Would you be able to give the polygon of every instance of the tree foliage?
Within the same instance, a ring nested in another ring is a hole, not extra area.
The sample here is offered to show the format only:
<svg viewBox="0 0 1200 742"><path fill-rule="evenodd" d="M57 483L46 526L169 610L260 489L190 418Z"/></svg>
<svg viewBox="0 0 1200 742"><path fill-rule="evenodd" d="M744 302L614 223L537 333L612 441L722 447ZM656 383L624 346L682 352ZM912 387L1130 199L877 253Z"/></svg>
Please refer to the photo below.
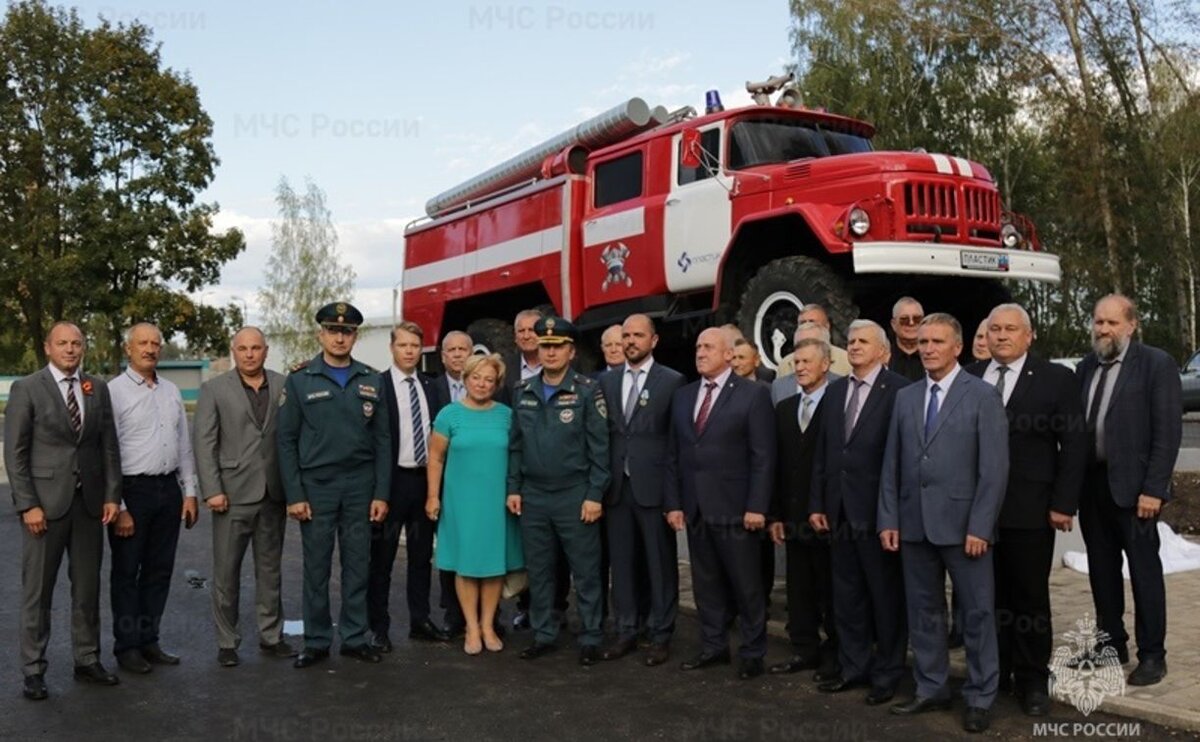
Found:
<svg viewBox="0 0 1200 742"><path fill-rule="evenodd" d="M226 352L230 326L242 321L236 307L219 309L196 306L186 295L218 280L221 267L245 248L240 231L212 232L212 219L218 206L197 201L197 195L211 182L218 161L211 145L212 121L201 106L198 90L186 75L164 67L149 28L138 23L112 25L105 20L88 29L75 12L51 7L39 0L10 3L0 28L0 165L0 245L0 301L21 326L17 335L0 338L0 359L6 367L26 369L45 362L41 340L55 320L69 318L92 330L90 361L113 369L120 358L119 339L123 328L135 321L156 321L168 338L181 332L194 350Z"/></svg>
<svg viewBox="0 0 1200 742"><path fill-rule="evenodd" d="M1021 285L1017 293L1034 313L1043 352L1075 356L1086 346L1091 302L1111 290L1128 292L1142 305L1144 338L1183 356L1196 344L1196 200L1200 186L1200 101L1194 88L1200 68L1193 44L1200 26L1188 3L1134 0L792 0L795 66L807 103L872 120L878 128L877 145L886 148L921 148L964 155L987 165L1009 206L1032 216L1045 246L1063 258L1064 281L1058 286Z"/></svg>
<svg viewBox="0 0 1200 742"><path fill-rule="evenodd" d="M319 350L315 333L306 328L313 327L314 317L319 307L332 302L347 299L353 290L355 275L352 268L341 263L337 251L338 237L324 193L313 181L307 179L304 194L298 194L282 176L275 192L280 219L272 225L272 250L260 299L265 319L265 331L287 365L312 357Z"/></svg>

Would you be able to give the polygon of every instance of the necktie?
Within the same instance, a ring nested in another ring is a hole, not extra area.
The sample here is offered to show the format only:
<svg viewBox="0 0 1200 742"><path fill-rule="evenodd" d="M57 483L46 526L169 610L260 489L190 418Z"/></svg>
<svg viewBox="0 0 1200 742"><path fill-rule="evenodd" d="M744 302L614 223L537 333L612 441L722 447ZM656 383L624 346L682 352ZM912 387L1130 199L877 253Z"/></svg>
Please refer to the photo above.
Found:
<svg viewBox="0 0 1200 742"><path fill-rule="evenodd" d="M702 434L706 425L711 408L713 398L713 394L717 384L711 381L705 383L706 391L699 411L695 421L695 427L697 435Z"/></svg>
<svg viewBox="0 0 1200 742"><path fill-rule="evenodd" d="M452 382L452 401L457 402L462 400L465 395L465 389L463 383L459 382Z"/></svg>
<svg viewBox="0 0 1200 742"><path fill-rule="evenodd" d="M851 375L850 381L852 390L845 413L844 432L845 440L848 440L852 433L858 416L860 401L860 391L864 383Z"/></svg>
<svg viewBox="0 0 1200 742"><path fill-rule="evenodd" d="M639 369L630 369L629 373L632 377L628 396L625 402L623 413L625 422L628 423L632 416L636 407L636 402L639 390L638 385L639 376L643 372Z"/></svg>
<svg viewBox="0 0 1200 742"><path fill-rule="evenodd" d="M1100 363L1101 371L1089 409L1087 420L1087 426L1088 430L1094 432L1097 426L1097 422L1100 412L1100 408L1103 398L1108 374L1115 362Z"/></svg>
<svg viewBox="0 0 1200 742"><path fill-rule="evenodd" d="M426 444L420 400L413 377L409 377L405 379L409 386L409 397L413 431L413 441L414 459L417 466L423 466L427 463L426 458Z"/></svg>
<svg viewBox="0 0 1200 742"><path fill-rule="evenodd" d="M1002 399L1004 399L1005 387L1006 383L1005 376L1010 369L1007 365L999 365L997 369L998 377L995 387Z"/></svg>
<svg viewBox="0 0 1200 742"><path fill-rule="evenodd" d="M799 420L799 426L802 433L806 431L811 421L813 401L812 397L806 395L802 398L801 405L801 410Z"/></svg>
<svg viewBox="0 0 1200 742"><path fill-rule="evenodd" d="M930 388L930 399L927 408L924 433L926 442L929 440L936 426L937 418L939 409L938 396L940 389L939 384L933 384Z"/></svg>
<svg viewBox="0 0 1200 742"><path fill-rule="evenodd" d="M62 379L67 385L67 390L66 403L72 429L78 437L82 428L82 420L77 398L74 391L75 376Z"/></svg>

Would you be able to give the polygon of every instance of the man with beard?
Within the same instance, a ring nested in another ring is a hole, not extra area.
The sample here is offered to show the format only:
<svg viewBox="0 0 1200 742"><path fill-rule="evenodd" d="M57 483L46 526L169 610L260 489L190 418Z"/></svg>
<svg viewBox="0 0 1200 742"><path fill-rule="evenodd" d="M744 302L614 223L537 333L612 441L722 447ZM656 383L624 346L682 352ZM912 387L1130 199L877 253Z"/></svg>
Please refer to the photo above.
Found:
<svg viewBox="0 0 1200 742"><path fill-rule="evenodd" d="M1125 611L1121 553L1127 555L1135 606L1135 628L1139 665L1128 678L1129 685L1142 686L1159 683L1167 673L1165 658L1166 606L1157 524L1162 505L1170 498L1173 471L1182 438L1181 379L1173 359L1164 351L1132 340L1138 326L1137 308L1130 298L1114 293L1097 301L1093 316L1093 350L1078 366L1089 439L1089 459L1084 489L1080 499L1080 522L1087 550L1089 573L1099 628L1123 665L1128 659L1128 635L1122 618Z"/></svg>
<svg viewBox="0 0 1200 742"><path fill-rule="evenodd" d="M637 313L628 317L622 327L625 364L601 376L600 383L606 399L614 400L614 411L609 417L611 483L606 509L607 533L612 570L613 600L618 640L602 654L605 660L616 659L632 652L636 646L639 618L644 612L643 603L649 604L645 630L652 643L643 662L650 667L665 663L677 611L678 571L675 536L664 520L662 506L665 473L661 463L666 455L672 395L685 381L683 375L656 362L651 354L658 340L651 318Z"/></svg>

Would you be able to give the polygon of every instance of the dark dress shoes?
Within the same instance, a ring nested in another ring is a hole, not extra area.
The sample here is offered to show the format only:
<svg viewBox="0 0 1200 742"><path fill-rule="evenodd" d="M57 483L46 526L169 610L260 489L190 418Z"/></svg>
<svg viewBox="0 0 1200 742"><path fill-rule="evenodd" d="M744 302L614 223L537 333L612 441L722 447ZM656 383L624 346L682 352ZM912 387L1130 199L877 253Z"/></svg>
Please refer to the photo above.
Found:
<svg viewBox="0 0 1200 742"><path fill-rule="evenodd" d="M866 704L870 706L876 706L891 701L895 695L895 691L890 688L872 687L864 699Z"/></svg>
<svg viewBox="0 0 1200 742"><path fill-rule="evenodd" d="M262 653L277 658L291 658L297 656L298 652L295 647L285 640L281 640L273 644L260 643L259 648Z"/></svg>
<svg viewBox="0 0 1200 742"><path fill-rule="evenodd" d="M119 667L125 671L142 674L150 673L153 669L140 650L135 649L131 649L120 653L116 656Z"/></svg>
<svg viewBox="0 0 1200 742"><path fill-rule="evenodd" d="M383 660L381 652L368 644L353 646L342 646L339 651L340 656L350 657L363 662L372 663L378 663Z"/></svg>
<svg viewBox="0 0 1200 742"><path fill-rule="evenodd" d="M48 696L48 689L46 685L42 674L33 674L24 677L23 693L24 697L30 700L45 700Z"/></svg>
<svg viewBox="0 0 1200 742"><path fill-rule="evenodd" d="M655 643L650 645L646 651L646 655L643 662L646 666L651 667L662 665L669 659L669 645L665 643Z"/></svg>
<svg viewBox="0 0 1200 742"><path fill-rule="evenodd" d="M231 648L219 648L217 658L218 665L222 667L235 667L241 664L236 650Z"/></svg>
<svg viewBox="0 0 1200 742"><path fill-rule="evenodd" d="M709 653L703 653L691 659L681 663L680 668L686 671L700 669L719 664L729 664L731 660L730 655L727 650L723 652Z"/></svg>
<svg viewBox="0 0 1200 742"><path fill-rule="evenodd" d="M302 669L307 668L321 661L326 660L329 656L329 649L315 649L305 648L299 652L293 663L293 667L297 669Z"/></svg>
<svg viewBox="0 0 1200 742"><path fill-rule="evenodd" d="M822 682L818 685L818 690L822 692L835 694L845 692L857 688L865 686L867 682L857 679L848 679L840 677L835 679Z"/></svg>
<svg viewBox="0 0 1200 742"><path fill-rule="evenodd" d="M1147 686L1156 684L1162 681L1167 673L1167 666L1164 658L1148 658L1140 661L1138 665L1128 678L1128 684L1132 686Z"/></svg>
<svg viewBox="0 0 1200 742"><path fill-rule="evenodd" d="M841 679L841 672L840 668L834 667L825 667L817 670L812 677L813 681L819 684L832 682Z"/></svg>
<svg viewBox="0 0 1200 742"><path fill-rule="evenodd" d="M973 733L981 733L987 730L990 725L990 713L988 709L977 707L968 706L965 710L963 718L963 728L966 732Z"/></svg>
<svg viewBox="0 0 1200 742"><path fill-rule="evenodd" d="M891 714L902 715L914 715L936 710L945 710L950 708L952 700L948 698L944 699L925 698L917 696L910 701L893 705L890 710Z"/></svg>
<svg viewBox="0 0 1200 742"><path fill-rule="evenodd" d="M1045 716L1049 713L1049 707L1050 703L1048 695L1042 691L1026 692L1019 700L1020 707L1025 714L1032 717Z"/></svg>
<svg viewBox="0 0 1200 742"><path fill-rule="evenodd" d="M180 657L164 650L156 643L145 646L141 648L141 653L145 660L152 664L167 665L180 665Z"/></svg>
<svg viewBox="0 0 1200 742"><path fill-rule="evenodd" d="M770 667L771 674L790 674L805 670L816 669L820 666L820 659L816 657L804 657L800 655L794 655L786 661L775 664Z"/></svg>
<svg viewBox="0 0 1200 742"><path fill-rule="evenodd" d="M765 672L765 667L762 658L745 658L740 660L739 665L738 678L742 680L747 680L755 678L761 675Z"/></svg>
<svg viewBox="0 0 1200 742"><path fill-rule="evenodd" d="M513 629L518 631L525 630L530 628L530 622L529 615L527 611L518 610L515 614L512 620L512 625Z"/></svg>
<svg viewBox="0 0 1200 742"><path fill-rule="evenodd" d="M600 660L601 654L597 646L588 645L580 648L579 659L579 663L583 666L591 666L597 664ZM607 656L605 659L609 659Z"/></svg>
<svg viewBox="0 0 1200 742"><path fill-rule="evenodd" d="M436 642L450 642L450 637L449 632L433 623L430 619L426 619L411 627L409 634L409 640Z"/></svg>
<svg viewBox="0 0 1200 742"><path fill-rule="evenodd" d="M392 652L393 646L389 636L385 633L373 634L369 642L370 646L379 652L385 654Z"/></svg>
<svg viewBox="0 0 1200 742"><path fill-rule="evenodd" d="M98 661L88 665L75 666L74 671L74 677L76 680L95 684L111 686L119 684L119 680L118 676L108 671Z"/></svg>
<svg viewBox="0 0 1200 742"><path fill-rule="evenodd" d="M635 651L637 647L637 640L631 636L630 638L620 639L616 641L608 647L604 649L601 655L602 659L607 661L619 659Z"/></svg>
<svg viewBox="0 0 1200 742"><path fill-rule="evenodd" d="M542 643L534 642L519 653L519 658L525 660L531 660L539 658L552 652L557 649L556 645L551 643Z"/></svg>

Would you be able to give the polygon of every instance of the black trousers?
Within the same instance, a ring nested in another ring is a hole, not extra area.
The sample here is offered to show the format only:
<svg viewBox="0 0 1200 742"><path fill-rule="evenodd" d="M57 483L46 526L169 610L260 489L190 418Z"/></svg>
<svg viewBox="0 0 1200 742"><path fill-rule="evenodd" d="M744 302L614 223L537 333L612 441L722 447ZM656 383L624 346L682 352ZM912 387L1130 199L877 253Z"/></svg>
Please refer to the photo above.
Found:
<svg viewBox="0 0 1200 742"><path fill-rule="evenodd" d="M833 606L837 632L838 660L843 678L853 681L868 681L877 688L894 690L902 680L908 641L903 573L899 554L884 551L873 529L852 527L843 516L830 544L833 582Z"/></svg>
<svg viewBox="0 0 1200 742"><path fill-rule="evenodd" d="M737 615L742 641L737 654L743 659L762 658L766 651L766 618L761 576L761 545L759 534L746 531L740 522L727 525L710 523L699 518L688 521L687 530L694 594L701 625L703 650L706 654L728 651L728 629Z"/></svg>
<svg viewBox="0 0 1200 742"><path fill-rule="evenodd" d="M1090 582L1097 615L1098 629L1107 633L1113 646L1126 646L1129 637L1123 621L1125 606L1122 570L1122 551L1128 558L1135 609L1135 632L1139 660L1165 658L1166 611L1164 579L1159 555L1158 518L1138 519L1135 507L1123 508L1116 504L1109 489L1107 466L1097 462L1089 470L1081 500L1079 517L1088 557Z"/></svg>
<svg viewBox="0 0 1200 742"><path fill-rule="evenodd" d="M1056 530L1048 527L1032 529L1001 528L994 548L995 608L1001 678L1013 676L1015 689L1021 693L1033 691L1047 692L1048 668L1053 640L1049 586L1048 581L1052 564Z"/></svg>
<svg viewBox="0 0 1200 742"><path fill-rule="evenodd" d="M110 526L109 530L112 566L110 584L113 618L114 654L158 643L161 620L169 594L181 522L182 495L177 477L173 474L158 476L123 476L122 495L127 509L134 521L134 534L128 537L118 537Z"/></svg>
<svg viewBox="0 0 1200 742"><path fill-rule="evenodd" d="M829 539L818 537L805 522L799 525L785 543L786 559L786 580L788 600L788 619L786 627L794 654L807 658L819 658L827 669L837 662L837 634L833 613L833 583ZM823 641L821 634L823 628L825 636Z"/></svg>
<svg viewBox="0 0 1200 742"><path fill-rule="evenodd" d="M559 544L557 551L555 565L555 579L554 610L564 614L567 609L571 582L570 567L565 553ZM528 587L517 596L517 609L527 613L530 608L530 593ZM607 580L602 573L602 589L607 586ZM606 589L603 595L607 595Z"/></svg>
<svg viewBox="0 0 1200 742"><path fill-rule="evenodd" d="M367 600L369 629L378 636L386 635L390 628L389 599L393 569L401 530L405 532L407 551L406 597L411 627L429 619L433 545L436 524L427 517L424 510L427 491L426 469L422 467L413 469L394 467L393 471L388 515L384 522L372 525Z"/></svg>
<svg viewBox="0 0 1200 742"><path fill-rule="evenodd" d="M640 629L644 629L651 641L660 644L668 643L673 632L678 609L678 562L675 532L666 524L661 507L643 507L636 502L627 476L623 475L622 494L619 502L606 508L605 517L608 549L611 559L613 611L618 639L635 639Z"/></svg>

